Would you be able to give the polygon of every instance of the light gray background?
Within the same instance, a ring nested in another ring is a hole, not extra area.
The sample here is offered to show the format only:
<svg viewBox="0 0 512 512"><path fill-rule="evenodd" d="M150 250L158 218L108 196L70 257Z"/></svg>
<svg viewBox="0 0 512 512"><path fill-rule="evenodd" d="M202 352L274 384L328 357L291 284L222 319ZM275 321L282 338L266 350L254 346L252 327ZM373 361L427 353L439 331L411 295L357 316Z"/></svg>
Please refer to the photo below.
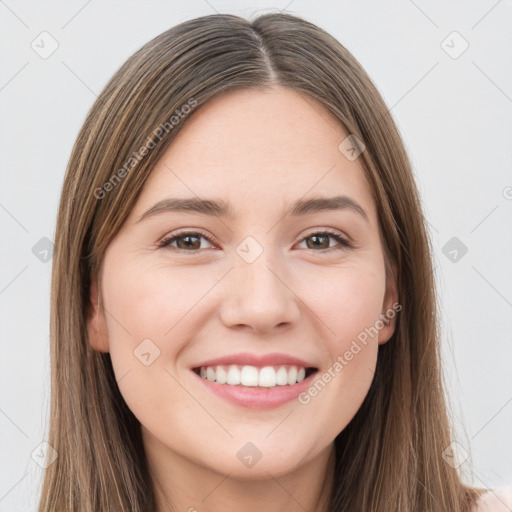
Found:
<svg viewBox="0 0 512 512"><path fill-rule="evenodd" d="M471 451L472 458L462 464L467 481L479 486L497 487L512 483L512 269L512 174L511 170L512 110L512 1L354 1L333 2L277 1L273 3L199 0L189 2L163 1L78 1L56 2L0 0L1 68L0 83L1 129L1 160L0 217L2 233L0 276L1 343L0 432L0 511L35 510L42 471L30 455L45 438L49 395L48 323L51 262L43 262L31 250L42 237L54 238L56 210L66 163L78 131L93 100L123 61L148 40L181 21L218 11L248 16L267 11L285 9L322 26L342 42L365 67L381 92L399 126L411 158L430 226L443 315L443 348L447 384L463 450ZM31 48L32 40L41 47L39 34L46 30L58 43L58 49L45 60ZM469 252L453 263L442 248L454 236L467 246ZM457 58L451 58L465 43L451 32L457 31L470 47Z"/></svg>

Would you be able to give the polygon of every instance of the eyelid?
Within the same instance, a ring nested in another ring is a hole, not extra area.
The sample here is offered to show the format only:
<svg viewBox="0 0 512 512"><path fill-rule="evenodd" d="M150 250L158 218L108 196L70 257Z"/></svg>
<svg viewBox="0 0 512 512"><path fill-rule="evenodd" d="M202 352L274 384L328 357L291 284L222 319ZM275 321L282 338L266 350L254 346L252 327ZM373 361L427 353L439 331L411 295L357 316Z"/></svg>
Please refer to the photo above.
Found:
<svg viewBox="0 0 512 512"><path fill-rule="evenodd" d="M317 252L322 253L352 248L353 244L351 238L346 235L342 232L336 229L330 228L312 228L312 230L303 235L294 244L302 243L306 239L313 235L326 235L339 239L338 246L331 247L312 252ZM187 235L199 235L209 241L210 243L220 245L216 238L211 235L207 234L199 228L182 228L177 231L165 236L161 241L157 243L157 248L163 248L170 247L170 243L176 238ZM186 251L188 250L171 247L175 252L184 253L197 254L208 249Z"/></svg>
<svg viewBox="0 0 512 512"><path fill-rule="evenodd" d="M327 234L340 237L346 241L346 242L351 244L352 242L351 238L343 232L337 229L333 228L329 228L325 227L326 228L314 228L310 231L307 231L306 234L302 235L298 242L302 241L306 238L315 234Z"/></svg>
<svg viewBox="0 0 512 512"><path fill-rule="evenodd" d="M163 237L156 245L160 248L165 248L167 245L173 238L188 235L200 235L210 242L210 243L220 245L216 238L211 235L207 234L199 228L183 228L169 234ZM190 252L191 254L199 251L188 251L172 248L179 252Z"/></svg>
<svg viewBox="0 0 512 512"><path fill-rule="evenodd" d="M301 236L301 237L297 243L302 243L306 239L314 235L327 235L339 239L338 246L330 247L326 249L315 251L312 252L326 253L329 252L333 252L354 247L351 239L342 232L336 229L330 228L314 228L313 230Z"/></svg>

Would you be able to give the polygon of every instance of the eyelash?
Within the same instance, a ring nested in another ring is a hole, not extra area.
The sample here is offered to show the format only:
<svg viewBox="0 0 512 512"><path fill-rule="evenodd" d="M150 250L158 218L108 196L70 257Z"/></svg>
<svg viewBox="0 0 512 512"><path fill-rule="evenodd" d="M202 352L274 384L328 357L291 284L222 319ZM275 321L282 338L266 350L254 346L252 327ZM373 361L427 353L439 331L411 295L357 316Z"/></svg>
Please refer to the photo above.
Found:
<svg viewBox="0 0 512 512"><path fill-rule="evenodd" d="M195 231L183 231L165 238L157 244L159 248L164 248L168 247L177 252L184 253L188 253L192 255L197 254L198 250L187 250L174 247L170 247L170 244L177 240L177 239L192 235L198 235L208 240L211 244L215 244L216 242L213 238L208 236L203 233ZM326 249L322 249L314 252L324 253L334 251L344 250L348 248L352 247L351 243L340 235L339 233L328 229L325 229L321 231L311 233L298 242L300 243L309 238L316 235L326 235L332 237L339 243L339 247L331 247Z"/></svg>

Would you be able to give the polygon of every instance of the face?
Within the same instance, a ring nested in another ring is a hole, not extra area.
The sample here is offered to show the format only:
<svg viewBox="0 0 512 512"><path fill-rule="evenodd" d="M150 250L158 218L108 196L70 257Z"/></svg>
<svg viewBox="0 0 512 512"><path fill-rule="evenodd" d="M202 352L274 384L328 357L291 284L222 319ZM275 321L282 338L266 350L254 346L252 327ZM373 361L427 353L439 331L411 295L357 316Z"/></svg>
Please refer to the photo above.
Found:
<svg viewBox="0 0 512 512"><path fill-rule="evenodd" d="M141 424L146 447L161 458L172 457L221 473L246 478L283 475L330 450L335 436L343 430L360 407L373 378L379 344L389 340L396 320L382 321L398 302L394 283L387 280L377 212L360 160L338 148L349 135L332 116L311 98L288 89L278 88L264 92L246 90L224 93L196 111L152 171L128 219L106 252L98 282L94 275L90 299L94 309L88 320L90 341L96 350L109 351L122 396ZM319 209L307 200L341 197ZM201 208L173 201L187 199L207 202ZM296 201L303 201L303 208L294 208ZM99 289L100 307L96 306Z"/></svg>

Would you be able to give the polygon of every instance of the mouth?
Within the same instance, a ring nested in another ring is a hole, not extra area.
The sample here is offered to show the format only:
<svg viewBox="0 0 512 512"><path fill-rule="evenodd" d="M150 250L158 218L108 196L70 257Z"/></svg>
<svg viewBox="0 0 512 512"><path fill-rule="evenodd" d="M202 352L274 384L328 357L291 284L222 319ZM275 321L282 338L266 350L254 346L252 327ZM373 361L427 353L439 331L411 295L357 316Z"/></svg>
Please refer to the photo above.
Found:
<svg viewBox="0 0 512 512"><path fill-rule="evenodd" d="M293 364L280 364L272 366L241 365L232 363L228 364L204 364L191 368L193 374L208 392L237 407L247 410L268 410L280 407L295 400L312 385L314 377L318 372L318 368Z"/></svg>
<svg viewBox="0 0 512 512"><path fill-rule="evenodd" d="M198 366L191 369L201 378L216 384L246 388L259 388L268 389L282 387L289 387L297 385L310 377L318 371L318 368L293 365L286 365L262 366L229 364L227 365Z"/></svg>

